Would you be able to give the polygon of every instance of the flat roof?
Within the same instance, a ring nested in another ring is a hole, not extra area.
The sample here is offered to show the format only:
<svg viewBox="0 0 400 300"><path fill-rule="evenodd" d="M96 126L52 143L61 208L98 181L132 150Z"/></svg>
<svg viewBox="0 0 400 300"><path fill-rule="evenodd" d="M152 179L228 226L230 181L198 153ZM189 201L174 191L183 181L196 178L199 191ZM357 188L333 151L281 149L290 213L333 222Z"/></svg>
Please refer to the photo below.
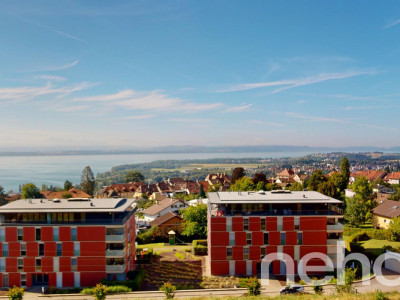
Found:
<svg viewBox="0 0 400 300"><path fill-rule="evenodd" d="M270 204L299 203L323 203L338 204L342 203L342 201L329 197L318 192L312 191L296 191L279 190L275 191L243 192L220 192L208 193L208 196L210 204L227 204L248 203L261 204L266 203Z"/></svg>
<svg viewBox="0 0 400 300"><path fill-rule="evenodd" d="M24 213L63 212L124 212L134 203L134 199L118 198L73 198L69 199L55 199L51 200L45 199L23 199L14 201L0 207L0 213Z"/></svg>

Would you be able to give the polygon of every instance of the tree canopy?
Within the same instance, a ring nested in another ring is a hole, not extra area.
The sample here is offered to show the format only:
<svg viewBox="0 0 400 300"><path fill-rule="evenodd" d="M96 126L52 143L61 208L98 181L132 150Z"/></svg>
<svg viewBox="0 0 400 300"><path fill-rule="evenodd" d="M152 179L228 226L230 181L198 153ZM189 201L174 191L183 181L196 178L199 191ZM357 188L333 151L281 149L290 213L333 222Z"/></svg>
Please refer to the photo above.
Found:
<svg viewBox="0 0 400 300"><path fill-rule="evenodd" d="M133 182L140 182L145 180L145 178L143 174L138 171L131 171L127 173L124 178L126 183Z"/></svg>
<svg viewBox="0 0 400 300"><path fill-rule="evenodd" d="M27 183L22 186L22 196L24 199L33 198L41 198L42 196L39 189L35 184L31 183Z"/></svg>
<svg viewBox="0 0 400 300"><path fill-rule="evenodd" d="M341 164L341 175L343 175L344 179L344 180L346 183L346 188L349 182L350 174L350 167L349 162L346 156L345 155L342 159Z"/></svg>
<svg viewBox="0 0 400 300"><path fill-rule="evenodd" d="M198 197L201 198L205 198L207 197L202 184L200 182L199 186L199 190Z"/></svg>
<svg viewBox="0 0 400 300"><path fill-rule="evenodd" d="M252 179L253 183L256 185L260 182L264 183L265 185L266 179L266 174L264 173L255 173Z"/></svg>
<svg viewBox="0 0 400 300"><path fill-rule="evenodd" d="M71 182L68 180L66 180L64 184L64 191L68 191L73 188L73 186L72 182Z"/></svg>
<svg viewBox="0 0 400 300"><path fill-rule="evenodd" d="M7 204L7 202L5 198L6 196L4 192L4 188L0 185L0 206L3 205Z"/></svg>
<svg viewBox="0 0 400 300"><path fill-rule="evenodd" d="M400 217L395 217L397 218L393 218L390 223L389 228L391 235L391 239L394 241L400 241Z"/></svg>
<svg viewBox="0 0 400 300"><path fill-rule="evenodd" d="M312 174L307 182L307 187L308 189L313 191L317 191L321 183L326 182L327 180L327 179L324 175L321 170L317 170L313 173Z"/></svg>
<svg viewBox="0 0 400 300"><path fill-rule="evenodd" d="M237 180L245 176L246 174L245 169L241 167L236 167L238 168L233 169L232 174L232 183L233 183Z"/></svg>
<svg viewBox="0 0 400 300"><path fill-rule="evenodd" d="M253 191L255 190L255 186L251 178L245 176L238 179L230 186L230 188L231 190L236 191Z"/></svg>
<svg viewBox="0 0 400 300"><path fill-rule="evenodd" d="M179 211L183 216L184 221L183 226L182 235L188 236L196 238L207 238L207 205L205 204L195 206L191 206L184 210Z"/></svg>
<svg viewBox="0 0 400 300"><path fill-rule="evenodd" d="M95 185L95 179L92 171L90 167L91 166L87 166L83 169L81 177L81 181L80 186L81 184L81 189L86 193L92 196L93 196Z"/></svg>

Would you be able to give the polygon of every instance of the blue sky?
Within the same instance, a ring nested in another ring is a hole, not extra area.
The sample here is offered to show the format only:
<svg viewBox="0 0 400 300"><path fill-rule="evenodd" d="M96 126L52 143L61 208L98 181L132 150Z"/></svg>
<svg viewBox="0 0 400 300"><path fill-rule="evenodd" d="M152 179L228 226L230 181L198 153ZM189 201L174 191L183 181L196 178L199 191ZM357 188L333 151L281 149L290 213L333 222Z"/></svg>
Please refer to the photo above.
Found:
<svg viewBox="0 0 400 300"><path fill-rule="evenodd" d="M399 146L400 128L398 117L400 110L399 96L400 46L400 4L396 1L172 1L2 1L0 8L0 136L2 149L58 148L63 149L84 149L118 147L148 147L170 145L274 145L278 144L320 146Z"/></svg>

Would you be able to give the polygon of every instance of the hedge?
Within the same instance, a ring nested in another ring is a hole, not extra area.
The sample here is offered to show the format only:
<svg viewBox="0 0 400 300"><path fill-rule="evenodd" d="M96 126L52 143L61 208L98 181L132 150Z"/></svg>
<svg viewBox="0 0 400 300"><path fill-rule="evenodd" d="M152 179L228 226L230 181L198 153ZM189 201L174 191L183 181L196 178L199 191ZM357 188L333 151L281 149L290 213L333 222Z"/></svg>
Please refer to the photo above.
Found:
<svg viewBox="0 0 400 300"><path fill-rule="evenodd" d="M133 280L119 281L108 281L104 279L100 282L107 286L125 286L132 289L132 291L137 291L138 289L139 291L142 286L143 282L146 272L144 269L140 269L132 272L128 272L128 277L133 278L135 278Z"/></svg>
<svg viewBox="0 0 400 300"><path fill-rule="evenodd" d="M199 246L193 247L193 253L196 255L207 255L208 253L208 247L200 245Z"/></svg>
<svg viewBox="0 0 400 300"><path fill-rule="evenodd" d="M389 230L381 229L373 229L371 230L367 230L359 231L351 235L348 240L348 244L350 245L350 250L353 252L362 252L362 247L356 242L365 241L366 241L370 239L383 240L390 240L391 238L391 234Z"/></svg>
<svg viewBox="0 0 400 300"><path fill-rule="evenodd" d="M193 240L193 244L192 242L193 247L202 246L206 246L207 248L208 242L207 244L207 240Z"/></svg>

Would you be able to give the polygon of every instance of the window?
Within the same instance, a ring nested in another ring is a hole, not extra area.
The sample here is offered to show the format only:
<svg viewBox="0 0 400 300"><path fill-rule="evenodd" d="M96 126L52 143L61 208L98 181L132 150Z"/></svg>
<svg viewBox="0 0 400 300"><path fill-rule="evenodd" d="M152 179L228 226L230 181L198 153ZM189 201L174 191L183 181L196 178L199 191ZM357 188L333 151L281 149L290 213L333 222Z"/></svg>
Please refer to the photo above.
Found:
<svg viewBox="0 0 400 300"><path fill-rule="evenodd" d="M2 244L2 256L4 257L8 257L8 244Z"/></svg>
<svg viewBox="0 0 400 300"><path fill-rule="evenodd" d="M26 273L21 273L21 286L26 287L27 283L26 285L26 279L27 281L26 277Z"/></svg>
<svg viewBox="0 0 400 300"><path fill-rule="evenodd" d="M232 231L232 219L230 218L226 218L226 231Z"/></svg>
<svg viewBox="0 0 400 300"><path fill-rule="evenodd" d="M228 248L230 247L226 248L226 259L228 260L232 260L232 248Z"/></svg>
<svg viewBox="0 0 400 300"><path fill-rule="evenodd" d="M6 269L5 258L0 258L0 273L3 272L5 272Z"/></svg>
<svg viewBox="0 0 400 300"><path fill-rule="evenodd" d="M282 231L283 229L283 221L282 217L277 217L277 231Z"/></svg>
<svg viewBox="0 0 400 300"><path fill-rule="evenodd" d="M41 228L36 228L35 233L36 231L36 241L37 241L41 240Z"/></svg>
<svg viewBox="0 0 400 300"><path fill-rule="evenodd" d="M18 264L18 271L23 271L23 259L22 258L18 258L17 262Z"/></svg>
<svg viewBox="0 0 400 300"><path fill-rule="evenodd" d="M298 261L299 259L300 261L300 248L299 246L295 246L294 249L294 260Z"/></svg>
<svg viewBox="0 0 400 300"><path fill-rule="evenodd" d="M264 233L264 245L268 245L269 243L269 234L268 233Z"/></svg>
<svg viewBox="0 0 400 300"><path fill-rule="evenodd" d="M72 241L76 241L77 239L77 229L76 227L72 227L71 230L71 239Z"/></svg>
<svg viewBox="0 0 400 300"><path fill-rule="evenodd" d="M297 243L298 245L302 245L303 243L303 236L302 232L298 232L297 235Z"/></svg>
<svg viewBox="0 0 400 300"><path fill-rule="evenodd" d="M18 228L17 231L18 241L22 241L23 239L23 230L22 228Z"/></svg>
<svg viewBox="0 0 400 300"><path fill-rule="evenodd" d="M8 288L9 286L8 287L9 283L9 278L8 274L3 274L3 287Z"/></svg>
<svg viewBox="0 0 400 300"><path fill-rule="evenodd" d="M261 247L260 250L260 259L263 259L266 254L266 247Z"/></svg>
<svg viewBox="0 0 400 300"><path fill-rule="evenodd" d="M61 243L57 243L56 246L56 256L62 256L62 245Z"/></svg>
<svg viewBox="0 0 400 300"><path fill-rule="evenodd" d="M0 228L0 242L4 242L5 240L5 228Z"/></svg>
<svg viewBox="0 0 400 300"><path fill-rule="evenodd" d="M252 233L246 233L246 243L247 245L251 245L252 243Z"/></svg>
<svg viewBox="0 0 400 300"><path fill-rule="evenodd" d="M24 256L22 257L26 256L26 243L22 243L20 244L21 250L21 256Z"/></svg>
<svg viewBox="0 0 400 300"><path fill-rule="evenodd" d="M59 257L53 257L53 271L55 272L59 272Z"/></svg>
<svg viewBox="0 0 400 300"><path fill-rule="evenodd" d="M295 230L299 230L300 228L300 219L299 217L295 217L294 220L294 228Z"/></svg>
<svg viewBox="0 0 400 300"><path fill-rule="evenodd" d="M282 245L286 245L286 233L281 233L280 236L280 244Z"/></svg>
<svg viewBox="0 0 400 300"><path fill-rule="evenodd" d="M59 241L59 229L60 228L57 227L53 228L53 241Z"/></svg>
<svg viewBox="0 0 400 300"><path fill-rule="evenodd" d="M77 271L77 258L71 258L71 271Z"/></svg>
<svg viewBox="0 0 400 300"><path fill-rule="evenodd" d="M249 249L248 247L244 247L243 250L243 258L244 260L248 260L249 258Z"/></svg>
<svg viewBox="0 0 400 300"><path fill-rule="evenodd" d="M74 256L80 256L80 244L78 243L74 243Z"/></svg>
<svg viewBox="0 0 400 300"><path fill-rule="evenodd" d="M266 230L266 219L265 218L261 218L260 222L262 222L260 224L262 232L264 230Z"/></svg>
<svg viewBox="0 0 400 300"><path fill-rule="evenodd" d="M44 244L43 243L39 243L39 256L44 256Z"/></svg>
<svg viewBox="0 0 400 300"><path fill-rule="evenodd" d="M244 231L248 231L249 229L249 220L247 219L243 219L243 225L244 223L243 228Z"/></svg>
<svg viewBox="0 0 400 300"><path fill-rule="evenodd" d="M42 266L41 262L41 258L37 258L35 261L35 268L37 272L41 272L41 266Z"/></svg>
<svg viewBox="0 0 400 300"><path fill-rule="evenodd" d="M235 232L230 232L229 235L229 244L230 246L234 246L235 244Z"/></svg>

